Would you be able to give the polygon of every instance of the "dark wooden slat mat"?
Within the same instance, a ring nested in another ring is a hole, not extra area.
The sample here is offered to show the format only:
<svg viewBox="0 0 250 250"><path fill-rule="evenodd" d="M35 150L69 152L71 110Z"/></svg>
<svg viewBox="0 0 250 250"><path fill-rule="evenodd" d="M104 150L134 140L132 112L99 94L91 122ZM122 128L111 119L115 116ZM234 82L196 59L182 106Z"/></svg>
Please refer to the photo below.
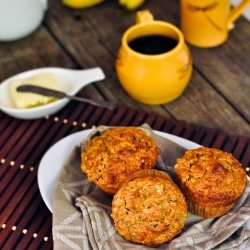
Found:
<svg viewBox="0 0 250 250"><path fill-rule="evenodd" d="M0 177L0 191L1 195L0 210L1 215L0 220L1 225L0 234L0 249L53 249L52 230L52 216L43 201L40 194L37 183L37 173L40 160L46 151L56 142L66 136L81 130L95 127L100 125L117 126L138 126L144 123L150 125L153 129L173 134L195 142L201 145L209 147L214 147L232 153L242 164L248 175L250 175L249 167L250 163L250 139L227 134L226 132L187 123L181 120L167 119L163 116L152 113L132 109L126 106L121 106L116 110L110 110L76 102L70 102L66 107L56 114L51 116L35 120L19 120L8 116L0 111L0 162L1 166Z"/></svg>

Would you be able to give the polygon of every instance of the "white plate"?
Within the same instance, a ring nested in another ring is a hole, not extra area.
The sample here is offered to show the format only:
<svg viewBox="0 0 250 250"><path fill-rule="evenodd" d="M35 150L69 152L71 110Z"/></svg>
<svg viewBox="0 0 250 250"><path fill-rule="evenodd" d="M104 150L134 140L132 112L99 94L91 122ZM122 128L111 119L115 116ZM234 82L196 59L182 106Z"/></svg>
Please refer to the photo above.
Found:
<svg viewBox="0 0 250 250"><path fill-rule="evenodd" d="M63 166L69 156L75 145L76 145L86 137L88 136L92 129L81 131L68 136L62 139L53 145L46 153L42 159L39 165L38 174L38 185L43 199L49 210L52 212L52 198L55 186L60 173ZM154 131L155 133L176 143L182 146L187 149L194 149L200 147L200 145L185 139L166 133L158 131ZM246 223L247 227L250 229L250 218ZM243 249L246 250L250 250L250 247ZM60 155L60 157L56 156Z"/></svg>
<svg viewBox="0 0 250 250"><path fill-rule="evenodd" d="M72 150L73 150L74 146L84 139L93 130L89 129L87 130L81 131L68 136L62 139L53 145L46 153L43 157L39 165L38 174L38 183L41 194L44 201L48 208L52 213L52 198L56 182L63 166ZM153 131L157 134L168 139L173 141L182 146L188 149L193 149L201 146L200 145L182 138L169 134L158 131Z"/></svg>

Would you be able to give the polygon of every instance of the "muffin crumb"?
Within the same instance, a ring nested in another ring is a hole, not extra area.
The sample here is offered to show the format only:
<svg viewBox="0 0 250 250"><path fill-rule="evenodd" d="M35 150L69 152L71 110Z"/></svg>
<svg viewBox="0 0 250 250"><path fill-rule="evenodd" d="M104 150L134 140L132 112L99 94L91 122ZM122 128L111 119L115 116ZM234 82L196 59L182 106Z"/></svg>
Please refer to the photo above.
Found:
<svg viewBox="0 0 250 250"><path fill-rule="evenodd" d="M184 197L180 190L167 174L157 170L142 170L130 176L126 182L121 187L114 196L112 203L112 212L111 216L115 222L115 226L119 234L129 241L136 243L140 243L149 246L156 246L165 242L168 242L181 232L188 215L186 202Z"/></svg>
<svg viewBox="0 0 250 250"><path fill-rule="evenodd" d="M105 192L109 194L114 194L129 175L137 171L144 169L151 169L155 167L157 158L160 154L160 150L156 145L153 139L149 136L141 129L132 126L130 127L119 127L105 131L102 135L94 137L86 146L85 150L81 155L82 162L81 167L82 171L86 173L90 181L94 182Z"/></svg>
<svg viewBox="0 0 250 250"><path fill-rule="evenodd" d="M202 147L194 150L187 150L183 156L177 160L175 167L178 183L183 193L187 200L188 205L191 212L200 216L207 217L218 217L228 212L234 204L243 193L247 184L247 179L246 174L240 163L229 153L213 148Z"/></svg>

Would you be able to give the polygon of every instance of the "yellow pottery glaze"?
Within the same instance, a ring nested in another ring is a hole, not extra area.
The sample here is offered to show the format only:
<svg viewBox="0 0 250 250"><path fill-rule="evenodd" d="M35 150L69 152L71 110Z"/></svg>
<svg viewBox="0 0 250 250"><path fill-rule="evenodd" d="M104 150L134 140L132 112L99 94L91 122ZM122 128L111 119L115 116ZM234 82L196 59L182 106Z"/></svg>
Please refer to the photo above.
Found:
<svg viewBox="0 0 250 250"><path fill-rule="evenodd" d="M124 34L122 38L122 43L116 62L116 68L118 77L120 82L123 87L131 97L140 102L147 104L163 104L172 101L181 95L185 89L190 79L192 71L192 60L190 52L184 41L184 37L178 28L171 24L166 22L154 20L150 12L146 11L138 11L136 18L136 24L128 29ZM129 42L134 39L145 35L163 35L173 38L178 41L177 47L165 53L154 55L141 54L131 49L128 45Z"/></svg>
<svg viewBox="0 0 250 250"><path fill-rule="evenodd" d="M195 46L200 47L212 47L217 46L223 43L227 40L229 30L231 30L234 26L234 22L241 14L246 7L250 4L250 0L243 0L238 6L231 10L230 8L231 0L181 0L181 29L183 33L185 40L189 43Z"/></svg>

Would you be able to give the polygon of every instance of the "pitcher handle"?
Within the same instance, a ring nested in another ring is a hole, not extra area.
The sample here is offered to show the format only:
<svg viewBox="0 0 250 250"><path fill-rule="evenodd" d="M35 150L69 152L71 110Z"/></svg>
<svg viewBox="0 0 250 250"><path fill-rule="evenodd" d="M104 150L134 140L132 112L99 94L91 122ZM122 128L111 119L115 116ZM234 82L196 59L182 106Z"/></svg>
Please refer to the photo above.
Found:
<svg viewBox="0 0 250 250"><path fill-rule="evenodd" d="M141 11L137 11L136 14L136 24L147 22L150 22L154 20L154 18L150 11L148 10L143 10Z"/></svg>
<svg viewBox="0 0 250 250"><path fill-rule="evenodd" d="M250 4L250 0L243 0L242 2L237 5L237 6L232 9L229 15L228 24L228 29L230 30L234 28L234 23L242 13Z"/></svg>

